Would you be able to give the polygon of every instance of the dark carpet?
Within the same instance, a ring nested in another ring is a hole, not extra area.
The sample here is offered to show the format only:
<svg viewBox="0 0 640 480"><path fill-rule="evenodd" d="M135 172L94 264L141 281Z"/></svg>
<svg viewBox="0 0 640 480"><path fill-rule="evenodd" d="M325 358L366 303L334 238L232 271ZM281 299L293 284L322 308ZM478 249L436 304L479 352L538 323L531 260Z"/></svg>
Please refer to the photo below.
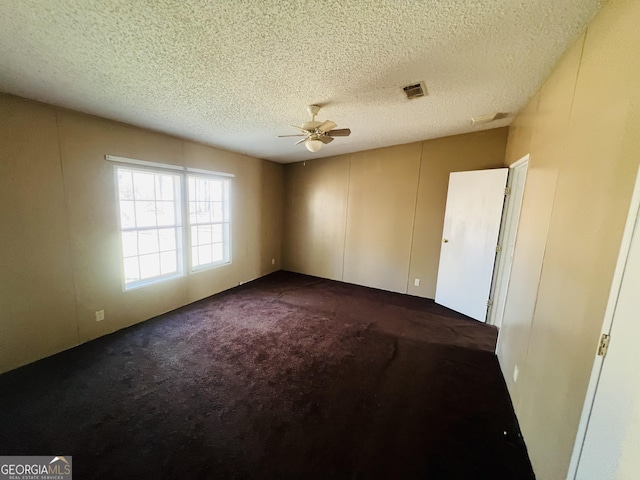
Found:
<svg viewBox="0 0 640 480"><path fill-rule="evenodd" d="M243 479L388 479L530 479L534 477L494 351L497 329L474 321L426 300L287 272L279 272L0 376L0 455L73 455L74 478Z"/></svg>

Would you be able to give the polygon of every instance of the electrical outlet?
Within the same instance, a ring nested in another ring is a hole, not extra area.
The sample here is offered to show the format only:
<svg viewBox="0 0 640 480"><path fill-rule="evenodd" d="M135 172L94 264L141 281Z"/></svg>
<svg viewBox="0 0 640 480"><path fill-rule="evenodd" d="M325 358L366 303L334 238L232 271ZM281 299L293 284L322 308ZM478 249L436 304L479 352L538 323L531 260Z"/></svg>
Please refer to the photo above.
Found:
<svg viewBox="0 0 640 480"><path fill-rule="evenodd" d="M104 320L105 316L104 310L98 310L100 311L96 311L95 314L96 321L100 321Z"/></svg>
<svg viewBox="0 0 640 480"><path fill-rule="evenodd" d="M418 287L419 285L420 287L420 280L419 278L415 278L414 282L414 286Z"/></svg>
<svg viewBox="0 0 640 480"><path fill-rule="evenodd" d="M514 365L513 379L514 383L518 381L517 380L519 374L519 370L517 364L515 367Z"/></svg>
<svg viewBox="0 0 640 480"><path fill-rule="evenodd" d="M272 258L271 263L273 265L275 265L275 258Z"/></svg>

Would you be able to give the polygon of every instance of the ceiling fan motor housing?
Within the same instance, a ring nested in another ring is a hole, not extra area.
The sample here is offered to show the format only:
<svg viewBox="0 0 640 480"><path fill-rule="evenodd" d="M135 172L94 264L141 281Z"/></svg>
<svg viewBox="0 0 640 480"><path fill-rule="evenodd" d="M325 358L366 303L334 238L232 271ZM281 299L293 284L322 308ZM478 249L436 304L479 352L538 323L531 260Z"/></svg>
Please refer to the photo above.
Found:
<svg viewBox="0 0 640 480"><path fill-rule="evenodd" d="M314 105L309 105L307 108L308 113L313 117L317 115L318 114L321 107L318 105Z"/></svg>

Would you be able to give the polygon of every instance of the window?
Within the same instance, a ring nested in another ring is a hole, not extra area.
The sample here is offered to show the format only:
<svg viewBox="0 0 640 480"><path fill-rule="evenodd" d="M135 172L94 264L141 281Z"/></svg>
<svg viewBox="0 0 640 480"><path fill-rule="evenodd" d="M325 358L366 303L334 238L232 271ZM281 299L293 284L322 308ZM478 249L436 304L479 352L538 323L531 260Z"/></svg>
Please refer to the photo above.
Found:
<svg viewBox="0 0 640 480"><path fill-rule="evenodd" d="M230 262L230 225L229 202L230 179L208 175L189 175L147 168L116 166L117 187L120 216L120 228L122 251L122 267L125 290L185 274L185 265L189 265L189 272L194 272ZM186 230L182 225L186 219ZM183 248L183 244L187 244L189 248Z"/></svg>
<svg viewBox="0 0 640 480"><path fill-rule="evenodd" d="M229 186L229 180L188 176L190 237L191 253L191 268L195 270L227 262L229 258L229 204L228 200Z"/></svg>
<svg viewBox="0 0 640 480"><path fill-rule="evenodd" d="M174 276L182 273L182 265L179 253L182 235L180 204L180 175L160 173L117 167L117 171L124 278L125 288L146 283L153 279Z"/></svg>

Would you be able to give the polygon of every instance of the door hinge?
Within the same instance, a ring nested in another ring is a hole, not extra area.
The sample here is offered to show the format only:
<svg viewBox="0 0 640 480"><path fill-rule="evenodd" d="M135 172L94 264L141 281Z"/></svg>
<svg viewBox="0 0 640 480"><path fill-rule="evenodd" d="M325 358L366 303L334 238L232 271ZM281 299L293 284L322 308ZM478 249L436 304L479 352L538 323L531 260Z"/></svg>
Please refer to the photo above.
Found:
<svg viewBox="0 0 640 480"><path fill-rule="evenodd" d="M507 196L511 194L511 187L505 187L504 195Z"/></svg>
<svg viewBox="0 0 640 480"><path fill-rule="evenodd" d="M495 249L496 252L499 253L502 251L502 247L501 245L497 245Z"/></svg>
<svg viewBox="0 0 640 480"><path fill-rule="evenodd" d="M597 353L598 356L606 356L606 355L608 348L610 339L610 335L608 334L603 333L601 337Z"/></svg>
<svg viewBox="0 0 640 480"><path fill-rule="evenodd" d="M493 301L492 299L488 299L487 303L487 307L489 307L493 306Z"/></svg>

